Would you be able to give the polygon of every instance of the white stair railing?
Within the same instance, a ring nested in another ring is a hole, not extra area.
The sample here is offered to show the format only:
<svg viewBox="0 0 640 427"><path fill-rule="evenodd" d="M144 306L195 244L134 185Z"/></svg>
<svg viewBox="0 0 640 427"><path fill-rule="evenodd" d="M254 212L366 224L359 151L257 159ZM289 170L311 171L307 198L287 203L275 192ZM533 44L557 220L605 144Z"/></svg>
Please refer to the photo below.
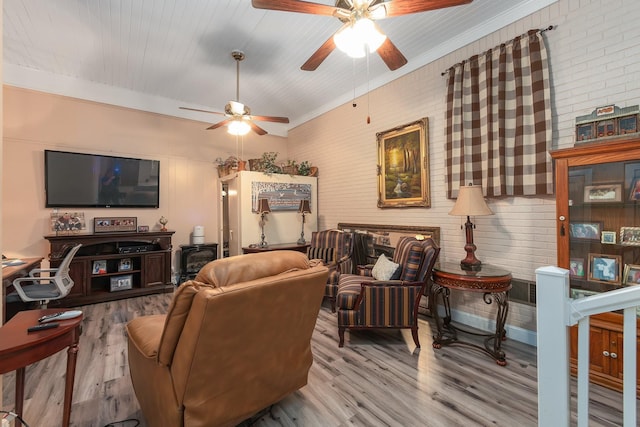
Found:
<svg viewBox="0 0 640 427"><path fill-rule="evenodd" d="M589 418L588 412L589 394L589 316L616 310L623 310L624 317L623 332L623 422L625 427L636 427L636 307L640 306L640 286L633 286L574 300L570 298L569 271L561 268L550 266L536 269L537 319L538 395L538 426L570 426L570 416L569 326L578 324L578 366L577 409L578 427L587 427Z"/></svg>

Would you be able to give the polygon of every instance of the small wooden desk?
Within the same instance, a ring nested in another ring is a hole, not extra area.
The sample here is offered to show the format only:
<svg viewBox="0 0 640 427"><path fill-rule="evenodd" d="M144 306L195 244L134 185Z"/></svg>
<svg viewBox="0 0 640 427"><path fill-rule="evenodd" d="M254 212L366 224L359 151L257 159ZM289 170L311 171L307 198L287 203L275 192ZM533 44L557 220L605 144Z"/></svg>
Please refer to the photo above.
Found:
<svg viewBox="0 0 640 427"><path fill-rule="evenodd" d="M437 327L437 333L433 338L433 347L438 349L444 345L457 344L473 347L481 350L495 359L498 365L506 366L505 352L501 348L501 343L506 338L505 327L508 310L508 292L511 288L511 273L497 267L483 264L480 270L476 271L463 270L459 263L445 262L434 268L432 273L433 285L430 292L430 306L434 308L431 311ZM451 324L451 313L449 299L451 289L461 291L482 293L484 302L490 305L494 300L497 304L496 325L495 332L488 334L473 332L456 327ZM486 337L484 347L459 340L457 336L458 331ZM442 299L445 310L445 317L441 320L438 313L437 304L438 295L442 295Z"/></svg>
<svg viewBox="0 0 640 427"><path fill-rule="evenodd" d="M62 426L68 427L70 422L71 406L79 338L81 333L81 327L82 315L72 319L55 321L61 325L54 329L50 329L28 333L27 328L38 324L37 320L40 316L66 310L54 309L35 310L21 311L0 328L0 375L16 370L15 412L22 417L23 411L25 367L31 364L46 358L68 347ZM30 425L36 425L37 421L32 421ZM16 426L21 425L17 421Z"/></svg>
<svg viewBox="0 0 640 427"><path fill-rule="evenodd" d="M35 268L39 268L43 257L37 257L35 258L19 258L25 263L20 265L4 267L2 271L3 286L2 287L2 312L5 320L7 319L6 302L6 294L10 292L13 289L12 284L15 279L21 277L28 275L29 271Z"/></svg>
<svg viewBox="0 0 640 427"><path fill-rule="evenodd" d="M296 243L283 243L281 244L271 244L265 247L258 247L260 246L252 247L243 247L243 254L266 252L280 250L292 250L302 252L306 254L307 250L311 243L300 244Z"/></svg>

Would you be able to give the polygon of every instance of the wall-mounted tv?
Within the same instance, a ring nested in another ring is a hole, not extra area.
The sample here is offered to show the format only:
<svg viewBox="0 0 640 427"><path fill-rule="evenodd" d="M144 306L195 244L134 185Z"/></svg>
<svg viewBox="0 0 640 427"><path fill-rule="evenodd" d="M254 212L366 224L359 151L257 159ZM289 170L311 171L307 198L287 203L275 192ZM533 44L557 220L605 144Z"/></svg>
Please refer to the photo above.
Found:
<svg viewBox="0 0 640 427"><path fill-rule="evenodd" d="M159 161L49 150L45 150L45 179L46 207L92 207L159 208Z"/></svg>

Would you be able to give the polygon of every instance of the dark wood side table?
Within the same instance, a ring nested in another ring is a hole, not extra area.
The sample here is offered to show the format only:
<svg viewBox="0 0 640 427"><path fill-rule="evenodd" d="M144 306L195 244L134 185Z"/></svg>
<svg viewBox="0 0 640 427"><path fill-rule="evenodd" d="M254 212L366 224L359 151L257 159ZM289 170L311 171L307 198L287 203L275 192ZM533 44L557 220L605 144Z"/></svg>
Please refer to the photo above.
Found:
<svg viewBox="0 0 640 427"><path fill-rule="evenodd" d="M505 325L508 312L508 292L511 288L511 273L500 268L484 264L479 271L473 271L463 270L459 263L446 262L434 267L432 276L433 282L430 294L430 305L435 308L431 311L437 327L437 333L433 338L433 348L440 348L445 345L459 344L479 349L495 359L498 365L506 366L505 352L501 348L502 341L506 338ZM482 293L485 304L491 304L495 301L497 305L496 324L495 332L488 334L472 332L452 325L449 298L451 290ZM482 346L467 342L458 339L458 331L487 337ZM437 308L438 296L442 296L445 313L444 319L440 319Z"/></svg>
<svg viewBox="0 0 640 427"><path fill-rule="evenodd" d="M31 364L46 358L62 350L67 347L67 360L62 427L68 427L70 422L71 406L79 338L81 334L81 327L82 315L71 319L55 321L61 325L57 328L28 333L27 328L38 324L37 320L40 316L66 310L54 309L35 310L21 311L0 328L0 375L16 370L15 412L22 417L23 411L25 367Z"/></svg>
<svg viewBox="0 0 640 427"><path fill-rule="evenodd" d="M244 247L242 249L244 254L253 253L266 252L280 250L292 250L307 253L307 249L310 245L310 243L301 244L293 243L283 243L281 244L271 244L265 247L254 246Z"/></svg>

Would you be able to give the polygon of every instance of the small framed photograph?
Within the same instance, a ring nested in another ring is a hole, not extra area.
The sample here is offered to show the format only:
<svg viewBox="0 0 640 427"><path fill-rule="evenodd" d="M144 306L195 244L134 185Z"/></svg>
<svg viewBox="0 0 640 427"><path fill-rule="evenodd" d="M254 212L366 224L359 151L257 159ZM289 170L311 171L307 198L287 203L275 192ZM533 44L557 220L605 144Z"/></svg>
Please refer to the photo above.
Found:
<svg viewBox="0 0 640 427"><path fill-rule="evenodd" d="M86 229L86 225L84 212L65 212L63 213L52 213L50 218L51 222L50 230L55 233L62 232L78 232Z"/></svg>
<svg viewBox="0 0 640 427"><path fill-rule="evenodd" d="M96 217L94 220L94 233L125 232L135 232L137 229L137 217Z"/></svg>
<svg viewBox="0 0 640 427"><path fill-rule="evenodd" d="M640 285L640 265L626 264L624 270L623 280L623 284L628 286L635 285Z"/></svg>
<svg viewBox="0 0 640 427"><path fill-rule="evenodd" d="M625 245L640 245L640 227L621 227L620 234L620 244Z"/></svg>
<svg viewBox="0 0 640 427"><path fill-rule="evenodd" d="M132 260L129 258L124 258L119 261L118 267L118 271L128 271L132 270Z"/></svg>
<svg viewBox="0 0 640 427"><path fill-rule="evenodd" d="M612 231L602 231L601 236L601 243L606 244L615 244L616 242L616 232Z"/></svg>
<svg viewBox="0 0 640 427"><path fill-rule="evenodd" d="M140 233L145 232L149 232L149 226L147 225L140 225L139 227L138 225L138 230L136 230Z"/></svg>
<svg viewBox="0 0 640 427"><path fill-rule="evenodd" d="M617 255L598 254L590 253L589 256L589 274L588 279L591 281L602 282L612 284L621 284L621 256Z"/></svg>
<svg viewBox="0 0 640 427"><path fill-rule="evenodd" d="M132 288L132 275L124 275L120 276L115 276L110 278L110 290L111 292L130 289Z"/></svg>
<svg viewBox="0 0 640 427"><path fill-rule="evenodd" d="M106 274L107 272L107 264L106 260L95 260L93 263L92 274L97 275Z"/></svg>
<svg viewBox="0 0 640 427"><path fill-rule="evenodd" d="M571 222L569 231L572 239L596 240L600 241L601 237L603 222L580 222L582 223L574 222L576 223Z"/></svg>
<svg viewBox="0 0 640 427"><path fill-rule="evenodd" d="M599 185L585 186L584 191L584 203L595 203L618 202L622 202L622 184L606 184L604 185Z"/></svg>
<svg viewBox="0 0 640 427"><path fill-rule="evenodd" d="M630 188L628 200L631 201L640 201L640 178L635 178L632 183Z"/></svg>
<svg viewBox="0 0 640 427"><path fill-rule="evenodd" d="M585 260L581 258L572 258L569 265L570 267L570 277L580 279L584 279L586 274L585 265Z"/></svg>

